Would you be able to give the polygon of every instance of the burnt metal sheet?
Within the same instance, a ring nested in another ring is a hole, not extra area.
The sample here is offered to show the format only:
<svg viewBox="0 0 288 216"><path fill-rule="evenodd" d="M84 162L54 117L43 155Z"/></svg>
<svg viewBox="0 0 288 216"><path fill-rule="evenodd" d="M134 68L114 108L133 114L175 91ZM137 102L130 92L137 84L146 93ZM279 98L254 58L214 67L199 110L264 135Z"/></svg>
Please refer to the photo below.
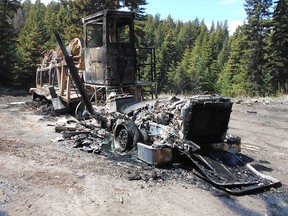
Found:
<svg viewBox="0 0 288 216"><path fill-rule="evenodd" d="M257 190L274 186L281 183L279 180L269 176L260 173L256 170L249 164L243 161L239 155L227 152L217 152L207 151L209 152L194 153L187 155L198 169L198 172L208 181L215 185L220 187L228 192L238 195L245 193L250 192Z"/></svg>
<svg viewBox="0 0 288 216"><path fill-rule="evenodd" d="M182 109L183 116L184 122L184 131L185 139L190 140L198 144L198 145L210 143L221 142L225 137L228 127L231 112L232 108L232 102L228 100L219 101L210 99L210 100L203 101L191 100L189 105L185 108L184 106Z"/></svg>

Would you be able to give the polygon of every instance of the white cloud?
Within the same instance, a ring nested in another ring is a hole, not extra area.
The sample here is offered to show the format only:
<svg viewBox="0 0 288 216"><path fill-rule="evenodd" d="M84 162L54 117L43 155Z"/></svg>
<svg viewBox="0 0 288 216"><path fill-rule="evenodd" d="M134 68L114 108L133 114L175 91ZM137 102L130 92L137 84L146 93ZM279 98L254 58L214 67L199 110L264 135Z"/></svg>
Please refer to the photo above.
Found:
<svg viewBox="0 0 288 216"><path fill-rule="evenodd" d="M228 21L228 29L230 37L232 34L233 36L233 34L236 30L238 26L240 26L244 24L244 21L242 20L230 20L232 21ZM208 28L209 29L211 28L212 24L211 22L207 22L206 25Z"/></svg>
<svg viewBox="0 0 288 216"><path fill-rule="evenodd" d="M230 35L232 35L235 31L237 27L243 25L244 23L244 21L242 20L230 20L232 21L228 21L229 31Z"/></svg>
<svg viewBox="0 0 288 216"><path fill-rule="evenodd" d="M219 3L219 4L226 5L230 4L234 4L240 1L238 0L220 0Z"/></svg>
<svg viewBox="0 0 288 216"><path fill-rule="evenodd" d="M53 0L39 0L46 5L47 5ZM32 0L32 3L35 3L36 0ZM59 0L54 0L56 2Z"/></svg>

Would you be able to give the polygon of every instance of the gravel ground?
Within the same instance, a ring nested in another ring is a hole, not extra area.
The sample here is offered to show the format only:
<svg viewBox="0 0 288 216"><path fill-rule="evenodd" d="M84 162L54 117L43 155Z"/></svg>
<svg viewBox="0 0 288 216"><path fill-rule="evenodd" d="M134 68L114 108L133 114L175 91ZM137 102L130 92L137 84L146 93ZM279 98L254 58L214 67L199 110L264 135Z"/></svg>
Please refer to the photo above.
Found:
<svg viewBox="0 0 288 216"><path fill-rule="evenodd" d="M242 141L242 153L251 158L251 163L258 171L276 178L282 182L282 186L278 188L272 188L264 192L242 196L234 196L217 189L201 180L190 172L177 167L173 167L169 169L161 169L150 167L140 162L132 162L128 160L116 158L112 159L102 154L90 154L74 148L67 142L55 142L62 135L55 132L53 126L59 117L45 116L38 114L42 111L31 104L31 95L17 96L0 95L0 168L0 216L17 215L278 215L288 215L288 174L288 97L277 98L235 99L228 132L241 137ZM137 175L139 180L130 180Z"/></svg>

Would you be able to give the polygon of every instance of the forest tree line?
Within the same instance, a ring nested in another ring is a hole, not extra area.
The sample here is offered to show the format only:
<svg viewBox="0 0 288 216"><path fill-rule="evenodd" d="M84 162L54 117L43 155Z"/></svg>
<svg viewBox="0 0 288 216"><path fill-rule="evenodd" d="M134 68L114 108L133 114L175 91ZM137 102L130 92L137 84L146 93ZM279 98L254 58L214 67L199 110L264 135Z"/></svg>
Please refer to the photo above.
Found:
<svg viewBox="0 0 288 216"><path fill-rule="evenodd" d="M54 35L55 28L59 29L65 41L69 43L73 37L82 38L82 29L81 18L104 9L119 9L123 7L136 13L136 47L155 47L156 55L156 78L159 93L192 94L215 93L230 96L244 95L249 96L256 96L275 95L281 93L287 93L288 89L288 0L243 0L243 6L246 12L246 18L233 34L229 35L228 21L219 21L213 22L211 27L206 25L204 20L195 19L187 22L178 21L169 16L163 19L158 15L147 15L145 11L146 0L93 0L89 1L81 0L67 0L53 1L46 6L38 0L33 3L29 0L0 0L0 85L28 88L33 86L37 64L42 61L43 57L41 53L45 50L54 49L57 45ZM144 78L149 76L144 74Z"/></svg>

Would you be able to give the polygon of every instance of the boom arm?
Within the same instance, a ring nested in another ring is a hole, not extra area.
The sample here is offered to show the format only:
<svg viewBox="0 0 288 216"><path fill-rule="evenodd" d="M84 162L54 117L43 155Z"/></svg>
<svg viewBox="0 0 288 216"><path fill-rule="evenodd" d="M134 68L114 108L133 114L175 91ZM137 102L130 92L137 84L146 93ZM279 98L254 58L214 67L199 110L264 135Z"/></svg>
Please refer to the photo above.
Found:
<svg viewBox="0 0 288 216"><path fill-rule="evenodd" d="M90 114L94 115L96 114L89 99L83 86L81 82L81 80L76 67L74 63L72 55L68 53L68 52L64 44L61 36L58 30L56 28L55 32L55 36L60 47L62 51L65 58L66 63L70 71L70 73L82 97L83 101L85 104L87 109Z"/></svg>

